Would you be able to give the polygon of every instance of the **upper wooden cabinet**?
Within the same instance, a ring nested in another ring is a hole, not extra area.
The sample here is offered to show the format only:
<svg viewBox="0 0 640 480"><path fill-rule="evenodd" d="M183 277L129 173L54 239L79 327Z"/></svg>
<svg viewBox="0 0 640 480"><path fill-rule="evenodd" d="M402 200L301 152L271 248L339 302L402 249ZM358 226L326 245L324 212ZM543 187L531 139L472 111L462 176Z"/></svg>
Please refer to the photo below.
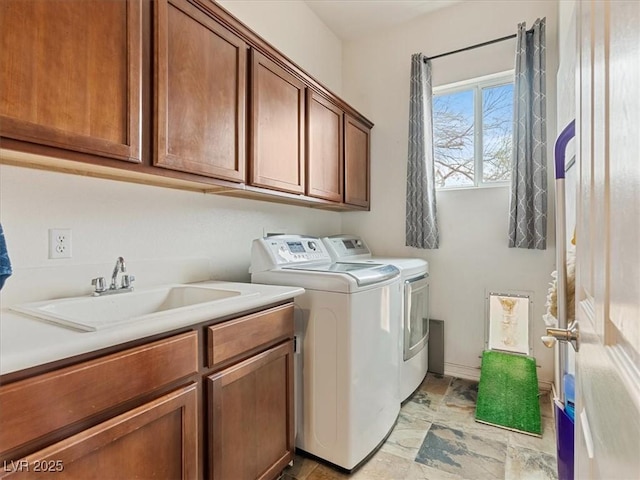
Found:
<svg viewBox="0 0 640 480"><path fill-rule="evenodd" d="M354 118L349 115L345 115L345 194L344 201L346 204L369 208L370 202L370 127Z"/></svg>
<svg viewBox="0 0 640 480"><path fill-rule="evenodd" d="M245 182L245 122L247 45L242 39L185 0L158 0L155 4L155 91L156 135L154 162L157 166L240 182Z"/></svg>
<svg viewBox="0 0 640 480"><path fill-rule="evenodd" d="M209 192L336 210L360 210L369 208L369 139L371 123L213 0L0 0L0 118L1 162Z"/></svg>
<svg viewBox="0 0 640 480"><path fill-rule="evenodd" d="M110 0L72 0L61 2L46 0L1 0L0 8L0 136L133 162L141 162L141 73L142 51L141 0L114 1Z"/></svg>
<svg viewBox="0 0 640 480"><path fill-rule="evenodd" d="M305 85L299 80L272 61L256 51L251 50L251 125L250 134L251 142L250 165L251 170L250 181L252 185L294 193L304 193L305 183Z"/></svg>
<svg viewBox="0 0 640 480"><path fill-rule="evenodd" d="M341 203L343 199L344 154L343 145L344 141L343 118L344 113L338 106L309 89L307 95L307 185L306 194L311 196Z"/></svg>

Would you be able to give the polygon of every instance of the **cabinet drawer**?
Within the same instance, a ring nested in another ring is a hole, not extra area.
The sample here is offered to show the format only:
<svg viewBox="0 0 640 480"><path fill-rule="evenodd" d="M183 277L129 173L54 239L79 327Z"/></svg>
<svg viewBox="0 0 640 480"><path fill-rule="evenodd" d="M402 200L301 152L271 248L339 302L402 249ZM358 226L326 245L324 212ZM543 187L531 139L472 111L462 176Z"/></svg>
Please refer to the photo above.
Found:
<svg viewBox="0 0 640 480"><path fill-rule="evenodd" d="M190 332L141 346L0 387L0 423L2 430L0 437L0 453L8 451L59 429L80 421L197 372L197 332Z"/></svg>
<svg viewBox="0 0 640 480"><path fill-rule="evenodd" d="M272 345L280 341L293 336L293 304L283 306L212 326L207 328L207 358L209 367L217 366L235 357L245 356L264 346Z"/></svg>

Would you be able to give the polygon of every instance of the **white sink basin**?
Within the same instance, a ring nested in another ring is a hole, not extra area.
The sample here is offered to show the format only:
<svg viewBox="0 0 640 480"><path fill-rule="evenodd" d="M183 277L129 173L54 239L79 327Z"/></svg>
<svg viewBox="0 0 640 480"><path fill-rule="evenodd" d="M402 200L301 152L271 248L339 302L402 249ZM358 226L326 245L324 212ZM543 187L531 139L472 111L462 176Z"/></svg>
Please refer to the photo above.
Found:
<svg viewBox="0 0 640 480"><path fill-rule="evenodd" d="M83 331L95 331L119 325L173 315L183 318L186 316L193 317L195 321L206 318L206 314L216 305L230 299L258 295L258 293L218 288L214 285L170 285L160 287L95 297L94 296L76 297L17 305L9 309L40 319Z"/></svg>

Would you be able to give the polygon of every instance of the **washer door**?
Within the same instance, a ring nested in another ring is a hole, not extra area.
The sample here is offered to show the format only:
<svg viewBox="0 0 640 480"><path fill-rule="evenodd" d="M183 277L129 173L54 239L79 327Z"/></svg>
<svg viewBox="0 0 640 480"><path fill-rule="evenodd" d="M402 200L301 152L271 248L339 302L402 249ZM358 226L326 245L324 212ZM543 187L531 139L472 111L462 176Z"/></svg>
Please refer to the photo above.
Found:
<svg viewBox="0 0 640 480"><path fill-rule="evenodd" d="M403 357L405 361L411 358L424 348L428 341L429 331L428 304L429 306L429 281L428 276L421 276L405 281L404 286L405 290L404 295L404 350Z"/></svg>

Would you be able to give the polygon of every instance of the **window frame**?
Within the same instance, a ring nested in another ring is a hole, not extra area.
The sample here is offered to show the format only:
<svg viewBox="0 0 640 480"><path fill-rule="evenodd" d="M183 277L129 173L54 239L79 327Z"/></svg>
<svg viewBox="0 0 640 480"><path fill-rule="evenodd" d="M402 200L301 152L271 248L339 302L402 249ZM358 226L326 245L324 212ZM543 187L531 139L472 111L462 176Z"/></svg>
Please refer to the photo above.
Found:
<svg viewBox="0 0 640 480"><path fill-rule="evenodd" d="M436 186L436 191L449 190L464 190L480 188L488 188L509 186L511 180L485 182L483 179L484 159L483 152L483 102L482 89L489 87L495 87L515 82L515 70L509 70L497 73L439 86L433 87L432 92L432 97L457 93L472 90L474 95L474 184L466 186L446 186L440 187Z"/></svg>

